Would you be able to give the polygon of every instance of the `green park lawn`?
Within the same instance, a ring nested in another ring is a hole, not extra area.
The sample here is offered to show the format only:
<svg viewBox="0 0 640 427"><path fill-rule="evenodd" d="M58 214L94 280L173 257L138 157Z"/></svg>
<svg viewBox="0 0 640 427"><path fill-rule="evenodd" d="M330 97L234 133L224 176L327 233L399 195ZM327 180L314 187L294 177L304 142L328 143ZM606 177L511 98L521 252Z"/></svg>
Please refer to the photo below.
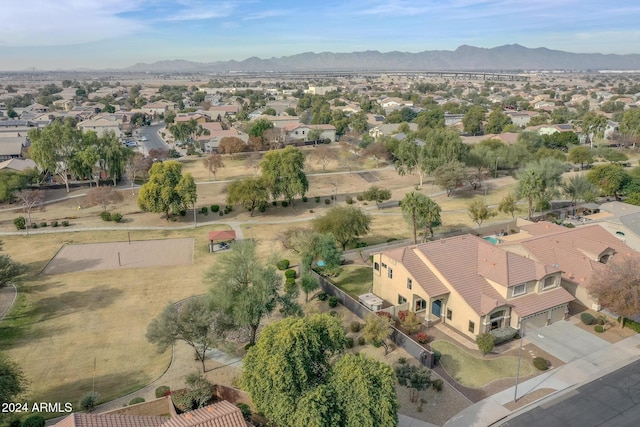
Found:
<svg viewBox="0 0 640 427"><path fill-rule="evenodd" d="M441 340L436 340L431 345L432 349L439 350L442 354L440 362L451 377L464 386L472 388L480 388L495 380L506 378L512 378L516 376L518 362L518 358L513 356L504 356L497 358L488 359L477 357L449 342ZM533 368L527 360L522 360L519 374L522 378L533 374Z"/></svg>
<svg viewBox="0 0 640 427"><path fill-rule="evenodd" d="M333 283L339 288L347 293L357 300L359 295L370 292L372 285L372 270L370 267L362 266L345 266L339 276L332 279Z"/></svg>

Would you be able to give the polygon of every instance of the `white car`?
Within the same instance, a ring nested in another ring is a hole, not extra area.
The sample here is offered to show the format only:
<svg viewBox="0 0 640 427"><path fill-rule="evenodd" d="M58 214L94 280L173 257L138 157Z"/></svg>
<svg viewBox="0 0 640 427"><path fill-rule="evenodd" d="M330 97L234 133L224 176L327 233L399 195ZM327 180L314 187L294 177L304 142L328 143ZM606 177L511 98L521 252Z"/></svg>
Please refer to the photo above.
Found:
<svg viewBox="0 0 640 427"><path fill-rule="evenodd" d="M148 141L148 140L147 136L142 136L138 139L141 141Z"/></svg>
<svg viewBox="0 0 640 427"><path fill-rule="evenodd" d="M134 141L128 141L124 142L124 145L128 147L134 148L138 146L138 144Z"/></svg>

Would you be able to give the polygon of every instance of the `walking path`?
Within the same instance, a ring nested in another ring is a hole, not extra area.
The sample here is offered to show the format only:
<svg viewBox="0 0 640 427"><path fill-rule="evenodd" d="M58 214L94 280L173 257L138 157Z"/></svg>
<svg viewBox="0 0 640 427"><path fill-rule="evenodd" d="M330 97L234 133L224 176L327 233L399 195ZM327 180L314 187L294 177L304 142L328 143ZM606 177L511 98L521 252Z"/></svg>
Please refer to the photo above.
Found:
<svg viewBox="0 0 640 427"><path fill-rule="evenodd" d="M0 321L4 318L9 311L15 301L17 297L17 290L15 286L11 282L9 285L2 288L0 288Z"/></svg>

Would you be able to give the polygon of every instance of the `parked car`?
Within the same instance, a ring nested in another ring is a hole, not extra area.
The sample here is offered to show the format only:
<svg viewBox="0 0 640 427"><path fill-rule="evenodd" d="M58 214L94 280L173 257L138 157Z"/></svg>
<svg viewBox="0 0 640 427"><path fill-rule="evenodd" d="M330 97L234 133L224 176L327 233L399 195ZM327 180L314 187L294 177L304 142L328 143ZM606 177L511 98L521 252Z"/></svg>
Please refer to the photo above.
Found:
<svg viewBox="0 0 640 427"><path fill-rule="evenodd" d="M125 146L133 148L138 146L137 142L133 141L127 141L123 143Z"/></svg>
<svg viewBox="0 0 640 427"><path fill-rule="evenodd" d="M147 141L148 141L148 140L147 136L144 136L144 135L140 137L139 140L144 142Z"/></svg>

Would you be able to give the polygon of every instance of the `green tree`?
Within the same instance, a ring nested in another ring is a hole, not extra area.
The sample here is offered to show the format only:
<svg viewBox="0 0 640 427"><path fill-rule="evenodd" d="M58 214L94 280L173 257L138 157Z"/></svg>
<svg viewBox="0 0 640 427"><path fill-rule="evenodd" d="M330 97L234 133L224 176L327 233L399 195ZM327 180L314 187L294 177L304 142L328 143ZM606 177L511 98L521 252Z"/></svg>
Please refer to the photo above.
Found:
<svg viewBox="0 0 640 427"><path fill-rule="evenodd" d="M141 210L148 212L161 213L165 213L168 221L171 212L176 213L183 209L188 208L189 203L194 204L197 197L195 183L191 174L182 174L182 165L175 161L155 162L149 172L149 181L141 187L138 197L138 205Z"/></svg>
<svg viewBox="0 0 640 427"><path fill-rule="evenodd" d="M321 129L311 129L306 136L308 141L317 141L321 139L322 131Z"/></svg>
<svg viewBox="0 0 640 427"><path fill-rule="evenodd" d="M27 385L27 380L19 366L4 355L0 354L0 404L5 404L18 401L16 400L22 393L26 391Z"/></svg>
<svg viewBox="0 0 640 427"><path fill-rule="evenodd" d="M568 156L568 161L574 163L579 163L582 171L585 165L591 165L594 161L591 151L588 147L582 146L574 146L569 149Z"/></svg>
<svg viewBox="0 0 640 427"><path fill-rule="evenodd" d="M371 313L366 317L362 335L369 341L383 345L386 356L388 354L389 348L386 341L393 331L393 320L388 317Z"/></svg>
<svg viewBox="0 0 640 427"><path fill-rule="evenodd" d="M532 219L534 203L535 201L543 196L544 192L544 183L539 174L533 170L526 170L518 175L518 182L516 190L516 193L519 199L526 198L528 205L528 220Z"/></svg>
<svg viewBox="0 0 640 427"><path fill-rule="evenodd" d="M485 133L492 134L498 134L502 133L506 126L513 123L512 122L511 118L503 112L501 108L499 109L493 109L489 114L487 123L485 127Z"/></svg>
<svg viewBox="0 0 640 427"><path fill-rule="evenodd" d="M461 161L452 161L438 167L434 172L434 183L446 190L447 197L450 197L457 187L467 180L468 174L466 167Z"/></svg>
<svg viewBox="0 0 640 427"><path fill-rule="evenodd" d="M316 420L320 415L315 411L320 411L326 416L332 416L318 407L317 400L321 398L316 392L318 388L329 387L326 391L331 389L329 385L332 371L331 360L345 348L346 336L340 319L327 315L314 314L303 318L291 317L270 324L264 327L255 346L251 347L243 360L243 371L241 379L242 388L248 392L257 410L262 413L273 423L283 426L298 426L297 420L313 418L314 423L305 425L332 425ZM305 411L314 411L313 416L305 415ZM329 399L328 403L332 405L333 399Z"/></svg>
<svg viewBox="0 0 640 427"><path fill-rule="evenodd" d="M276 116L277 114L276 110L270 107L264 110L262 114L272 116Z"/></svg>
<svg viewBox="0 0 640 427"><path fill-rule="evenodd" d="M390 199L391 198L391 194L390 190L376 186L370 186L362 195L363 199L369 201L374 201L379 210L381 203Z"/></svg>
<svg viewBox="0 0 640 427"><path fill-rule="evenodd" d="M441 129L425 129L425 131L418 132L417 136L425 141L425 145L423 146L420 158L420 170L427 175L431 174L440 166L453 161L461 161L467 154L469 147L463 143L459 133L454 129L445 128Z"/></svg>
<svg viewBox="0 0 640 427"><path fill-rule="evenodd" d="M269 193L261 177L249 177L241 180L234 180L227 186L227 203L231 205L240 204L248 210L250 211L250 216L253 216L255 209L266 205L269 198Z"/></svg>
<svg viewBox="0 0 640 427"><path fill-rule="evenodd" d="M469 204L467 209L470 218L480 227L484 221L494 216L498 213L492 210L491 210L482 198L476 198Z"/></svg>
<svg viewBox="0 0 640 427"><path fill-rule="evenodd" d="M306 245L301 253L301 262L303 271L308 272L315 261L321 260L325 263L323 268L326 273L332 274L337 272L342 262L341 257L341 253L337 246L337 243L333 234L327 233L321 234L316 232L306 241Z"/></svg>
<svg viewBox="0 0 640 427"><path fill-rule="evenodd" d="M410 401L416 403L418 399L420 391L428 389L431 385L431 371L423 366L411 365L407 363L403 363L396 367L395 370L396 376L400 385L410 389Z"/></svg>
<svg viewBox="0 0 640 427"><path fill-rule="evenodd" d="M636 108L632 108L624 112L619 128L621 133L629 135L633 137L640 135L640 110Z"/></svg>
<svg viewBox="0 0 640 427"><path fill-rule="evenodd" d="M207 350L215 346L222 336L227 327L223 317L210 309L208 300L203 297L194 297L179 305L169 303L160 315L151 321L147 329L146 337L148 341L156 345L159 352L163 352L178 341L183 341L193 348L197 359L201 362L203 371L206 372L205 361L205 354Z"/></svg>
<svg viewBox="0 0 640 427"><path fill-rule="evenodd" d="M164 118L163 120L165 124L169 125L174 123L176 116L176 112L173 110L169 110L164 113Z"/></svg>
<svg viewBox="0 0 640 427"><path fill-rule="evenodd" d="M212 285L210 293L211 297L211 303L217 311L225 314L236 326L249 328L250 333L250 345L254 344L256 340L256 335L263 318L273 312L277 304L279 290L282 286L282 278L273 267L263 265L257 258L255 244L252 240L238 241L231 245L231 250L224 254L219 261L207 275L207 279Z"/></svg>
<svg viewBox="0 0 640 427"><path fill-rule="evenodd" d="M249 123L247 127L247 134L252 137L262 137L263 133L268 129L270 129L274 127L273 123L266 119L260 119Z"/></svg>
<svg viewBox="0 0 640 427"><path fill-rule="evenodd" d="M474 135L478 134L482 132L483 126L483 120L484 120L486 111L483 107L473 106L467 112L464 116L462 120L463 128L466 133Z"/></svg>
<svg viewBox="0 0 640 427"><path fill-rule="evenodd" d="M625 197L624 203L631 204L631 205L640 206L640 192L634 192L629 194Z"/></svg>
<svg viewBox="0 0 640 427"><path fill-rule="evenodd" d="M418 146L413 138L408 138L408 137L399 142L399 143L394 153L393 152L395 158L394 165L399 175L403 176L406 174L413 174L415 171L419 171L420 183L420 187L422 187L424 173L420 167L422 149Z"/></svg>
<svg viewBox="0 0 640 427"><path fill-rule="evenodd" d="M507 214L507 213L511 215L513 220L515 217L515 213L518 212L517 199L512 192L508 192L499 203L498 207L498 211Z"/></svg>
<svg viewBox="0 0 640 427"><path fill-rule="evenodd" d="M433 236L433 228L441 225L440 206L430 198L421 193L413 192L409 192L403 199L400 204L404 218L413 229L414 241L417 245L418 229L424 229L423 236L423 241Z"/></svg>
<svg viewBox="0 0 640 427"><path fill-rule="evenodd" d="M337 206L330 209L325 215L315 219L313 222L314 229L320 233L331 233L337 242L341 245L343 250L346 250L346 246L351 242L355 241L359 237L365 235L369 232L372 219L371 215L367 214L357 207L349 205L345 206Z"/></svg>
<svg viewBox="0 0 640 427"><path fill-rule="evenodd" d="M297 195L304 196L309 186L307 178L303 170L305 161L305 155L298 149L288 145L285 149L269 151L264 156L260 164L261 173L265 183L271 194L274 199L278 198L281 194L292 206L294 203L294 197Z"/></svg>
<svg viewBox="0 0 640 427"><path fill-rule="evenodd" d="M582 123L582 130L585 134L589 136L592 141L596 138L602 139L604 136L604 131L607 125L607 121L606 117L596 113L592 112L588 112L583 116Z"/></svg>
<svg viewBox="0 0 640 427"><path fill-rule="evenodd" d="M75 122L72 120L65 120L64 123L56 121L42 129L34 129L29 131L28 135L31 142L30 154L34 161L42 171L49 172L58 176L65 185L67 193L69 192L69 177L72 163L79 150L83 146L82 137L82 132L75 128Z"/></svg>
<svg viewBox="0 0 640 427"><path fill-rule="evenodd" d="M588 180L586 176L581 175L570 176L566 182L562 184L561 189L564 194L571 199L572 205L575 206L578 202L582 200L586 202L594 202L598 195L598 187Z"/></svg>
<svg viewBox="0 0 640 427"><path fill-rule="evenodd" d="M333 368L330 382L338 401L341 415L341 426L398 426L398 404L395 387L395 375L392 367L387 364L359 354L346 354L337 361Z"/></svg>
<svg viewBox="0 0 640 427"><path fill-rule="evenodd" d="M611 195L617 198L618 194L631 179L630 175L624 170L622 166L615 164L607 164L605 165L599 165L590 170L587 175L587 179L592 183L600 187L603 193L607 195Z"/></svg>
<svg viewBox="0 0 640 427"><path fill-rule="evenodd" d="M305 302L308 302L309 298L309 294L319 288L319 284L317 280L309 273L303 273L300 279L300 283L299 285L302 290L305 294Z"/></svg>

